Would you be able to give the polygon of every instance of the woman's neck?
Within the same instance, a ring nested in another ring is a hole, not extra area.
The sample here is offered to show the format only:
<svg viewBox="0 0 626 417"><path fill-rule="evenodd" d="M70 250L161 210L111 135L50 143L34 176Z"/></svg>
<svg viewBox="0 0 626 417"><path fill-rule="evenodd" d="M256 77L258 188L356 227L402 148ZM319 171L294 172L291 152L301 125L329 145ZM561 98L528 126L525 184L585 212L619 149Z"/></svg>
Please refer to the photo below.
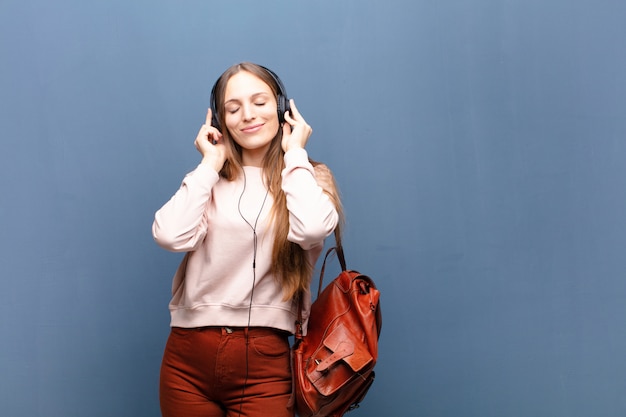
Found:
<svg viewBox="0 0 626 417"><path fill-rule="evenodd" d="M246 166L263 167L263 162L268 149L253 149L252 150L246 149L242 149L242 165Z"/></svg>

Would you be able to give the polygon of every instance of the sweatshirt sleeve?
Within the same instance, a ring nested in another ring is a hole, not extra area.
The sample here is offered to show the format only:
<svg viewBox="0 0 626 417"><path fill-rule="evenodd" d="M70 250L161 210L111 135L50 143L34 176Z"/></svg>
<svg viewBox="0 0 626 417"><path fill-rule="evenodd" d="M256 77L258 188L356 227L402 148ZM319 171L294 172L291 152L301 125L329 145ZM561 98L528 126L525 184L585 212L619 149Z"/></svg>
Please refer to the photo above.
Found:
<svg viewBox="0 0 626 417"><path fill-rule="evenodd" d="M308 250L315 246L323 244L324 239L332 233L338 222L338 214L333 202L318 184L315 178L314 169L308 159L308 155L305 149L294 149L285 153L285 168L282 173L282 187L285 193L287 206L289 213L289 231L287 237L289 241L299 244L304 250Z"/></svg>
<svg viewBox="0 0 626 417"><path fill-rule="evenodd" d="M208 225L206 217L206 207L211 198L211 191L213 187L219 180L219 175L211 168L200 164L195 170L185 176L179 189L169 201L156 212L152 228L153 237L158 244L165 249L175 252L182 252L195 250L202 241L206 235Z"/></svg>

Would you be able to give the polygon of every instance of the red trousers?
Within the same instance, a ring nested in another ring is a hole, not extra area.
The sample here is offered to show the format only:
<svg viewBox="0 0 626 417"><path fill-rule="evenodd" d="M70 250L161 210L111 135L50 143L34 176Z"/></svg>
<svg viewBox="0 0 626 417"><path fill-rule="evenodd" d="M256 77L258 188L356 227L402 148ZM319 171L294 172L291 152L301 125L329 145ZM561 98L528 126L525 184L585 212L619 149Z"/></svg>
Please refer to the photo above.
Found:
<svg viewBox="0 0 626 417"><path fill-rule="evenodd" d="M160 403L163 417L293 417L295 413L287 408L292 386L289 342L287 333L267 328L246 328L209 327L193 329L172 328L165 350L161 369L160 386Z"/></svg>

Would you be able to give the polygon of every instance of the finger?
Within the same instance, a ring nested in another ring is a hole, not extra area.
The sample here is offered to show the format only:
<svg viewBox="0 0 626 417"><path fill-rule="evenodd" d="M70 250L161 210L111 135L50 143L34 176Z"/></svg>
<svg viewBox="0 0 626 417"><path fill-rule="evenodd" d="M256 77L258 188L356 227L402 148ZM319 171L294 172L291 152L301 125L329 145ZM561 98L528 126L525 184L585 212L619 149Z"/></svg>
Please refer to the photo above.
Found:
<svg viewBox="0 0 626 417"><path fill-rule="evenodd" d="M205 124L211 126L212 124L212 112L211 108L208 108L207 111L206 119Z"/></svg>
<svg viewBox="0 0 626 417"><path fill-rule="evenodd" d="M285 111L284 118L285 120L288 124L293 125L296 123L295 119L293 118L291 113L288 110L286 113Z"/></svg>
<svg viewBox="0 0 626 417"><path fill-rule="evenodd" d="M289 100L290 105L290 109L295 119L296 118L300 118L301 116L295 104L294 98Z"/></svg>
<svg viewBox="0 0 626 417"><path fill-rule="evenodd" d="M217 128L211 127L208 132L208 133L207 137L212 144L215 145L222 139L222 134L216 129Z"/></svg>
<svg viewBox="0 0 626 417"><path fill-rule="evenodd" d="M290 135L292 131L292 127L290 123L288 121L287 123L283 123L283 136L288 135Z"/></svg>
<svg viewBox="0 0 626 417"><path fill-rule="evenodd" d="M197 135L199 137L207 137L209 134L209 126L206 125L206 124L202 124L200 128Z"/></svg>
<svg viewBox="0 0 626 417"><path fill-rule="evenodd" d="M213 144L217 144L219 140L221 140L222 136L221 132L217 129L209 124L203 124L200 129L198 133L198 140L200 137L204 138Z"/></svg>

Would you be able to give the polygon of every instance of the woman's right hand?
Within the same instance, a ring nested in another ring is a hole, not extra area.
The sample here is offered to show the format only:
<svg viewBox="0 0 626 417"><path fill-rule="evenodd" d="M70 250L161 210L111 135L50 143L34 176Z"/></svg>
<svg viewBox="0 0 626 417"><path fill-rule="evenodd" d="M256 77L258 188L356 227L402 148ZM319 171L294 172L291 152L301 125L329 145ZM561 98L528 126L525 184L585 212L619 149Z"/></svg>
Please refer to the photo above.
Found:
<svg viewBox="0 0 626 417"><path fill-rule="evenodd" d="M222 168L226 159L226 150L223 141L223 137L220 131L215 127L211 125L212 115L210 107L207 111L205 124L202 125L195 140L194 144L196 148L202 155L202 164L208 164L218 173Z"/></svg>

